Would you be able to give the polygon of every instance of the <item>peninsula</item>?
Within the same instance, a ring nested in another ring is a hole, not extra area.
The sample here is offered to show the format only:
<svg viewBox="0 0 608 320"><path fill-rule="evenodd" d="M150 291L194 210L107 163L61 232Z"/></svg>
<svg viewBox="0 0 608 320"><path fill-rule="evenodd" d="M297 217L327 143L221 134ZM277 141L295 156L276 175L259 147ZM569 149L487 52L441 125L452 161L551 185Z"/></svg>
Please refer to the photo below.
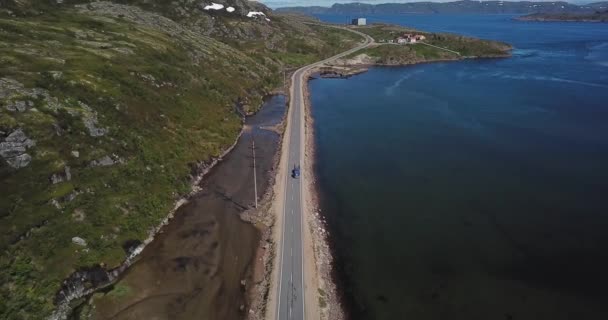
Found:
<svg viewBox="0 0 608 320"><path fill-rule="evenodd" d="M608 10L604 11L598 11L590 13L536 13L528 15L521 16L516 18L516 20L521 21L551 22L604 22L604 23L608 22Z"/></svg>

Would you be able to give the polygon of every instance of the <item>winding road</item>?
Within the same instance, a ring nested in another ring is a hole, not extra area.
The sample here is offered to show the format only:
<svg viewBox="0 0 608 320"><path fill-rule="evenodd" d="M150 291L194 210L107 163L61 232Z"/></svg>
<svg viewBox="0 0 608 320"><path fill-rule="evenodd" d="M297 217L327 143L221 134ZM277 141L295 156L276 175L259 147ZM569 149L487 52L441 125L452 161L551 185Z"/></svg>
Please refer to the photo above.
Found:
<svg viewBox="0 0 608 320"><path fill-rule="evenodd" d="M364 37L365 41L351 49L329 58L303 67L294 72L291 78L290 103L287 123L285 132L287 136L281 151L288 153L288 164L281 167L286 170L285 175L282 224L283 225L278 247L280 253L278 286L274 319L281 320L287 320L291 319L302 320L307 318L305 302L304 260L314 258L304 256L303 235L305 224L303 214L302 191L305 184L304 180L306 175L302 174L299 178L292 178L291 171L295 165L303 164L305 152L305 106L304 87L308 72L312 69L365 48L375 41L369 36L355 30L343 27L323 25L323 26L344 29ZM318 319L320 315L307 315L311 319Z"/></svg>

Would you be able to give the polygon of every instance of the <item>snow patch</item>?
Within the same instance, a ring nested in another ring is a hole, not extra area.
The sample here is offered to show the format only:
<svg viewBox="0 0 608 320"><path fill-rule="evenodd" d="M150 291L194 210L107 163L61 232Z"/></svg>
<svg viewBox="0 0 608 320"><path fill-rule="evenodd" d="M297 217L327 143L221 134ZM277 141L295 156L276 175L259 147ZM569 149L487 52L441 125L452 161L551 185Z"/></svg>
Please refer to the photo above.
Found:
<svg viewBox="0 0 608 320"><path fill-rule="evenodd" d="M211 2L213 3L210 5L205 6L203 9L206 10L219 10L224 8L224 5Z"/></svg>
<svg viewBox="0 0 608 320"><path fill-rule="evenodd" d="M235 11L235 8L233 7L227 7L226 10L227 12L231 13Z"/></svg>
<svg viewBox="0 0 608 320"><path fill-rule="evenodd" d="M257 16L264 16L266 15L262 12L259 12L251 11L247 14L248 15L246 16L251 18Z"/></svg>

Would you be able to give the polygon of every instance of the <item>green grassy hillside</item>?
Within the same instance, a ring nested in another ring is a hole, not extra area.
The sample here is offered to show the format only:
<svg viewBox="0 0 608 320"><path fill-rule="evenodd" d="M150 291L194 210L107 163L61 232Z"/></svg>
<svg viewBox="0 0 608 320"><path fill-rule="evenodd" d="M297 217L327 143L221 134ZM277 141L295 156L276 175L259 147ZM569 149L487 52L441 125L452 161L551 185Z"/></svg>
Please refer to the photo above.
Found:
<svg viewBox="0 0 608 320"><path fill-rule="evenodd" d="M365 54L372 60L367 63L389 65L399 65L441 60L456 60L468 57L504 57L510 54L511 46L505 43L494 41L465 37L453 34L423 32L394 25L375 24L368 26L354 28L371 36L377 41L379 45L353 53L350 58ZM405 33L425 36L424 44L418 43L403 45L387 42L392 41Z"/></svg>
<svg viewBox="0 0 608 320"><path fill-rule="evenodd" d="M4 1L0 13L0 247L0 319L40 319L52 313L55 296L65 278L80 268L96 266L111 268L121 263L126 257L126 244L141 241L168 213L179 196L189 192L191 174L200 163L209 162L234 142L243 124L238 109L241 104L246 113L258 109L264 94L282 83L282 70L328 56L361 40L337 30L309 26L285 17L268 15L270 20L194 10L185 17L179 0L170 5L152 6L155 1L146 1L142 7L117 5L107 2L75 7L70 3L60 6L44 2ZM213 31L200 27L208 20ZM232 1L237 6L244 1Z"/></svg>

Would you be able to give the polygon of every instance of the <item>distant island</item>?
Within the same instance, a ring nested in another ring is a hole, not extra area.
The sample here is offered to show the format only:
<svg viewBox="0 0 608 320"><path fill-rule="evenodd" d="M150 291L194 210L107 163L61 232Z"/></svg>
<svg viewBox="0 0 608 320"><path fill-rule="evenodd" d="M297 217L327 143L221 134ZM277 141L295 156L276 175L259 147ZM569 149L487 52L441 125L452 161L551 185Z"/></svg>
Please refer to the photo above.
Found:
<svg viewBox="0 0 608 320"><path fill-rule="evenodd" d="M522 21L527 21L550 22L604 22L604 23L608 22L608 10L606 11L599 11L591 13L536 13L519 17L515 20Z"/></svg>
<svg viewBox="0 0 608 320"><path fill-rule="evenodd" d="M608 9L608 2L599 2L583 5L577 5L562 1L550 2L542 2L520 1L516 2L506 1L477 1L463 0L465 1L443 2L423 2L374 4L353 3L341 4L337 3L329 7L312 6L310 7L289 7L279 8L275 11L282 12L294 12L308 14L330 14L353 15L387 14L430 13L450 13L454 14L463 13L490 14L529 14L542 12L543 13L592 13Z"/></svg>

